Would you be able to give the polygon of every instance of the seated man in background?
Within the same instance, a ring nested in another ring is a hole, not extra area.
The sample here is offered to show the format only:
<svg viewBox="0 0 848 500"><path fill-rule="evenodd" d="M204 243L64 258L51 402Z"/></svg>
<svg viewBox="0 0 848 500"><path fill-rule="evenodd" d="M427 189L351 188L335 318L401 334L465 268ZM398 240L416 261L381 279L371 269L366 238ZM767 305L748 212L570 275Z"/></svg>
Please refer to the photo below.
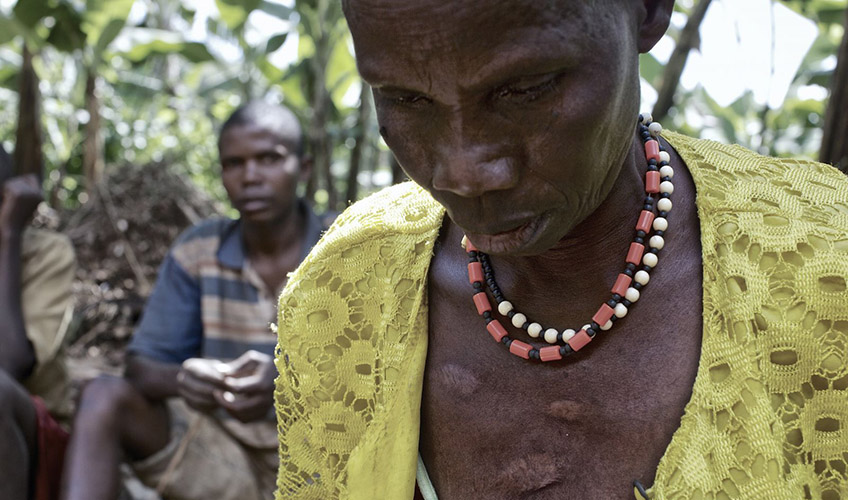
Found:
<svg viewBox="0 0 848 500"><path fill-rule="evenodd" d="M45 500L57 497L59 480L68 434L60 424L69 417L68 378L62 357L62 344L73 309L71 286L74 274L74 253L69 240L55 232L29 227L28 222L42 199L38 178L34 175L12 177L13 170L10 156L0 146L0 498L11 500Z"/></svg>
<svg viewBox="0 0 848 500"><path fill-rule="evenodd" d="M219 142L222 181L230 200L241 216L239 220L221 219L208 220L186 231L175 243L160 270L158 280L129 348L125 377L100 377L87 385L81 398L65 474L65 498L77 500L115 499L119 491L119 463L128 459L140 479L166 498L240 500L268 498L273 490L278 466L276 428L272 407L276 336L269 325L275 320L276 299L289 274L304 258L324 228L305 202L296 196L296 186L308 176L310 163L303 155L303 136L297 119L289 109L255 101L235 111L222 127Z"/></svg>

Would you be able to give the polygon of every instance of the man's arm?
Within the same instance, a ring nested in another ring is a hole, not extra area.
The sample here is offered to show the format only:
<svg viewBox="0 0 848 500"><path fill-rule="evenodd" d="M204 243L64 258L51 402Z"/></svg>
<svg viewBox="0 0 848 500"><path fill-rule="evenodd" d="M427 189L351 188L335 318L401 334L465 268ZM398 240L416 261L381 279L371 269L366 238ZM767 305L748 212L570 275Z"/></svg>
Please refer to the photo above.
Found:
<svg viewBox="0 0 848 500"><path fill-rule="evenodd" d="M23 314L21 296L21 248L23 233L26 223L42 198L37 179L34 175L15 177L7 181L3 187L2 205L0 205L0 318L4 318L0 323L0 368L8 373L17 381L21 381L30 375L35 364L36 359L33 347L27 337Z"/></svg>
<svg viewBox="0 0 848 500"><path fill-rule="evenodd" d="M160 400L177 396L177 375L181 367L179 363L168 363L160 361L141 355L131 353L127 356L125 378L149 400Z"/></svg>

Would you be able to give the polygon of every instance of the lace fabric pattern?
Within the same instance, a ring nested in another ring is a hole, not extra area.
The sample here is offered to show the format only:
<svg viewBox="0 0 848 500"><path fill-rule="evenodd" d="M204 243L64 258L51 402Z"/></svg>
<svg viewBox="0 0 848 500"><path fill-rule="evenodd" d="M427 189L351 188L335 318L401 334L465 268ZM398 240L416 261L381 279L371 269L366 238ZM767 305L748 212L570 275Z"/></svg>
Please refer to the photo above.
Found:
<svg viewBox="0 0 848 500"><path fill-rule="evenodd" d="M848 234L848 179L833 168L812 162L764 158L737 146L725 146L668 132L664 135L683 158L695 179L703 256L703 340L698 374L680 425L659 464L650 494L651 499L848 499ZM277 498L412 499L417 462L420 402L427 343L426 275L445 210L420 188L408 182L383 191L351 207L338 220L295 273L280 298L276 396L281 458Z"/></svg>

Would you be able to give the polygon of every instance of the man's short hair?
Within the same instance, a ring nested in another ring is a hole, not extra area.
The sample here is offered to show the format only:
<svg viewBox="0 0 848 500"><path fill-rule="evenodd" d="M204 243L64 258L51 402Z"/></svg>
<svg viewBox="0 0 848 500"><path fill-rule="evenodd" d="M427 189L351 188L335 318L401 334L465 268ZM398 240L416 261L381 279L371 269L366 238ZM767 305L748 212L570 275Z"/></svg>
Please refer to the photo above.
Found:
<svg viewBox="0 0 848 500"><path fill-rule="evenodd" d="M273 132L277 132L283 135L289 135L294 127L296 131L296 140L295 151L298 158L302 158L305 152L305 143L301 126L297 117L291 110L284 106L257 100L249 102L235 110L223 124L220 129L219 140L227 130L235 126L256 125L261 126Z"/></svg>

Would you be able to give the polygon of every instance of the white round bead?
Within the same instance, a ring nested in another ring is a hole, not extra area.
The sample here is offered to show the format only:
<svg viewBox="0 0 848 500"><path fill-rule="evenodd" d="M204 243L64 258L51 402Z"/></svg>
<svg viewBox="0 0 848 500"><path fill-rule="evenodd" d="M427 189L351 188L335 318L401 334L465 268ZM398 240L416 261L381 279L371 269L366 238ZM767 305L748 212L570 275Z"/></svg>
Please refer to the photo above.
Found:
<svg viewBox="0 0 848 500"><path fill-rule="evenodd" d="M634 276L634 281L642 285L646 285L650 280L650 278L649 274L645 271L643 270L639 270Z"/></svg>
<svg viewBox="0 0 848 500"><path fill-rule="evenodd" d="M659 211L663 211L667 212L671 211L672 207L672 203L670 199L668 198L661 198L657 203L657 208Z"/></svg>
<svg viewBox="0 0 848 500"><path fill-rule="evenodd" d="M601 330L605 331L610 329L613 325L613 324L612 320L608 320L605 324L600 326Z"/></svg>
<svg viewBox="0 0 848 500"><path fill-rule="evenodd" d="M575 330L570 328L563 331L563 335L562 336L564 341L568 341L573 338L576 334Z"/></svg>
<svg viewBox="0 0 848 500"><path fill-rule="evenodd" d="M527 318L524 314L520 313L516 313L512 318L512 323L516 328L520 328L527 322Z"/></svg>
<svg viewBox="0 0 848 500"><path fill-rule="evenodd" d="M650 238L649 242L649 246L652 248L656 248L660 250L664 247L664 240L663 236L655 235Z"/></svg>
<svg viewBox="0 0 848 500"><path fill-rule="evenodd" d="M654 136L658 135L662 131L662 127L660 123L656 122L652 122L648 127L650 133Z"/></svg>
<svg viewBox="0 0 848 500"><path fill-rule="evenodd" d="M508 313L514 309L513 305L508 301L503 301L498 304L498 312L502 315L506 316Z"/></svg>
<svg viewBox="0 0 848 500"><path fill-rule="evenodd" d="M466 235L463 235L461 242L461 247L466 250L468 239Z"/></svg>
<svg viewBox="0 0 848 500"><path fill-rule="evenodd" d="M643 113L642 116L642 123L644 124L648 124L652 122L652 115L649 113Z"/></svg>
<svg viewBox="0 0 848 500"><path fill-rule="evenodd" d="M617 304L614 310L614 313L617 318L621 318L625 317L628 311L627 307L623 304L619 303L620 304Z"/></svg>
<svg viewBox="0 0 848 500"><path fill-rule="evenodd" d="M670 162L670 156L668 152L666 151L660 151L659 155L660 161L661 162L666 162L666 163Z"/></svg>
<svg viewBox="0 0 848 500"><path fill-rule="evenodd" d="M556 344L557 340L558 331L554 328L550 328L545 331L544 337L545 341L549 343L550 344Z"/></svg>
<svg viewBox="0 0 848 500"><path fill-rule="evenodd" d="M625 294L625 298L632 303L634 303L638 301L640 297L640 292L631 286L630 288L628 288Z"/></svg>
<svg viewBox="0 0 848 500"><path fill-rule="evenodd" d="M591 326L591 324L585 324L581 329L585 331L588 330Z"/></svg>
<svg viewBox="0 0 848 500"><path fill-rule="evenodd" d="M539 323L533 323L529 324L527 331L529 335L533 338L538 338L542 332L543 328Z"/></svg>
<svg viewBox="0 0 848 500"><path fill-rule="evenodd" d="M646 252L643 257L642 261L644 265L649 266L655 268L658 262L658 258L656 254L650 252Z"/></svg>
<svg viewBox="0 0 848 500"><path fill-rule="evenodd" d="M660 173L661 178L666 178L664 177L673 178L674 174L674 170L671 166L667 165L661 167L659 171Z"/></svg>
<svg viewBox="0 0 848 500"><path fill-rule="evenodd" d="M666 218L658 217L654 219L653 224L653 229L657 231L666 231L668 227L668 222Z"/></svg>
<svg viewBox="0 0 848 500"><path fill-rule="evenodd" d="M660 183L660 191L661 193L665 193L672 194L674 191L674 187L672 183L668 181L664 181Z"/></svg>

